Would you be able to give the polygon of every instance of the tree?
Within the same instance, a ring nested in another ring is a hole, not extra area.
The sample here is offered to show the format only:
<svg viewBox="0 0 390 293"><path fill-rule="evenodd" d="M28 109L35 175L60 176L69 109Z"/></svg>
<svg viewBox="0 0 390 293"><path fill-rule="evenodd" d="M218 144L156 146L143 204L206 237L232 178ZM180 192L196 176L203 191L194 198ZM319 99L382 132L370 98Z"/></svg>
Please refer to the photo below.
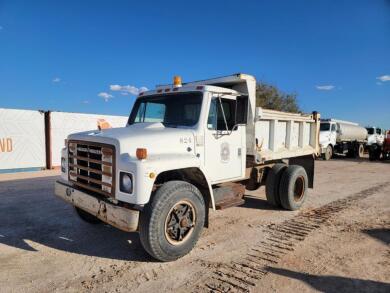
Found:
<svg viewBox="0 0 390 293"><path fill-rule="evenodd" d="M288 94L281 92L279 89L272 85L266 84L261 82L256 85L256 106L274 110L290 112L298 113L300 110L297 101L297 93Z"/></svg>

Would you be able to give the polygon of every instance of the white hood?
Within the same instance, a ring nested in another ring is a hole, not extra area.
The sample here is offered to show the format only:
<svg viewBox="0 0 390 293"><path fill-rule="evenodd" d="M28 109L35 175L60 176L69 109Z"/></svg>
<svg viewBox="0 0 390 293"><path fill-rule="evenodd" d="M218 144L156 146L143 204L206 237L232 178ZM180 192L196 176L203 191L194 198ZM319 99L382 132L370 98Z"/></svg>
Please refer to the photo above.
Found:
<svg viewBox="0 0 390 293"><path fill-rule="evenodd" d="M69 135L68 139L80 140L98 142L115 145L119 154L127 153L131 156L135 156L136 148L147 148L148 155L171 154L184 154L194 153L194 132L190 129L186 129L166 127L161 123L138 123L125 127L83 132Z"/></svg>

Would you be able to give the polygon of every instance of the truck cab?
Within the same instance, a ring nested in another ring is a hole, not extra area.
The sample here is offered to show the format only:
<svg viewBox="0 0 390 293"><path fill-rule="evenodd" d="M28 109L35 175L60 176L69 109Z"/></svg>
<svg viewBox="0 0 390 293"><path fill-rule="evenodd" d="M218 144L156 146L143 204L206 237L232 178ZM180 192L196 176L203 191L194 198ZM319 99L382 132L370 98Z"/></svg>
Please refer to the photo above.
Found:
<svg viewBox="0 0 390 293"><path fill-rule="evenodd" d="M229 76L186 83L182 83L180 77L175 77L173 84L158 86L152 90L140 93L135 102L125 127L100 130L93 130L69 135L62 151L61 168L61 179L55 184L55 194L75 207L79 217L90 223L105 222L124 231L139 231L142 247L155 258L164 261L174 260L188 253L194 246L204 226L208 226L209 209L216 210L243 204L245 189L256 189L265 183L267 199L273 205L291 210L299 209L307 197L307 189L313 187L314 167L314 157L318 152L319 114L315 112L311 114L288 113L256 108L256 81L254 77L246 74L235 74Z"/></svg>
<svg viewBox="0 0 390 293"><path fill-rule="evenodd" d="M376 145L380 146L383 144L385 137L385 130L378 127L373 126L370 126L366 127L368 133L367 142L367 146L371 146L375 144Z"/></svg>
<svg viewBox="0 0 390 293"><path fill-rule="evenodd" d="M145 205L148 201L156 178L171 170L190 168L207 177L208 185L233 180L239 180L245 177L246 147L246 131L248 112L248 93L242 93L232 89L209 85L183 84L176 85L159 86L154 90L148 91L140 94L133 107L126 127L78 133L70 135L67 140L68 148L63 149L64 168L63 179L73 181L76 185L80 185L78 178L72 171L77 160L76 155L80 149L74 150L79 141L87 141L85 148L91 150L89 144L94 145L99 144L112 146L113 156L108 159L112 166L106 166L107 173L112 173L115 166L118 174L114 177L103 174L103 179L112 186L102 186L102 195L115 195L116 200L121 200L133 205ZM131 184L127 187L122 182L124 177L130 179ZM66 174L68 163L70 163L70 175Z"/></svg>
<svg viewBox="0 0 390 293"><path fill-rule="evenodd" d="M321 153L324 159L327 160L331 159L336 144L337 132L337 123L330 120L321 120L320 129L320 136L319 140L321 149Z"/></svg>

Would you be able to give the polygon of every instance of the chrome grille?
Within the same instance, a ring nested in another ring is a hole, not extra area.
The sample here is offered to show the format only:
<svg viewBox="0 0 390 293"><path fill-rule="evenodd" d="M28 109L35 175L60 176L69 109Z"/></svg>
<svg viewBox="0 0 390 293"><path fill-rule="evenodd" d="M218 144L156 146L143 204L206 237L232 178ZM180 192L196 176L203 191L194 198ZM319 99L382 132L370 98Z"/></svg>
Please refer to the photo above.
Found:
<svg viewBox="0 0 390 293"><path fill-rule="evenodd" d="M115 182L115 150L114 146L110 145L92 142L70 140L68 143L68 175L69 181L79 188L108 197L113 197L115 190L114 184Z"/></svg>

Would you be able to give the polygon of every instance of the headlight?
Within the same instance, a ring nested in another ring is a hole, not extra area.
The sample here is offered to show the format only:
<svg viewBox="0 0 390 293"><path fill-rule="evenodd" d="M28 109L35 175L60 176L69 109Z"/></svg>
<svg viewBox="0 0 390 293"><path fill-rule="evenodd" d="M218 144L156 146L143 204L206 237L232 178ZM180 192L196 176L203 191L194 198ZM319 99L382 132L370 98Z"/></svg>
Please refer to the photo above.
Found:
<svg viewBox="0 0 390 293"><path fill-rule="evenodd" d="M129 193L129 194L133 193L133 179L131 174L129 173L120 172L120 191L122 192Z"/></svg>
<svg viewBox="0 0 390 293"><path fill-rule="evenodd" d="M66 159L63 157L61 157L61 171L62 173L66 173Z"/></svg>

